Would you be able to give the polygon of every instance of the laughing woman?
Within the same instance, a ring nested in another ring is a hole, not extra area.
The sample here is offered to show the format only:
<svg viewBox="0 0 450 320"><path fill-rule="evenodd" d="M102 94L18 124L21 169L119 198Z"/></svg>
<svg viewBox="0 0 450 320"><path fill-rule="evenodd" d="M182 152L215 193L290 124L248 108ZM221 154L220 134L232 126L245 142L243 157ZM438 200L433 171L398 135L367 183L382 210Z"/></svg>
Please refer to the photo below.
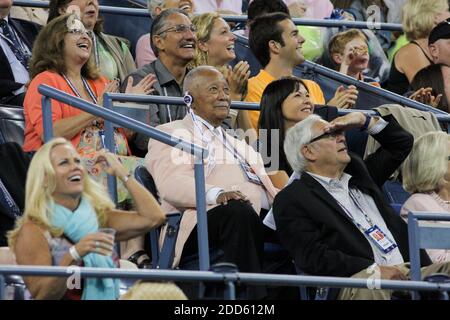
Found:
<svg viewBox="0 0 450 320"><path fill-rule="evenodd" d="M285 135L288 129L304 119L314 112L314 105L309 97L309 93L307 88L301 79L294 77L286 77L278 80L274 81L267 86L263 93L261 101L261 111L258 125L260 132L260 152L268 157L265 161L266 166L270 166L269 171L275 171L286 172L287 175L291 175L293 171L287 160L283 147ZM272 159L279 161L270 161Z"/></svg>
<svg viewBox="0 0 450 320"><path fill-rule="evenodd" d="M35 42L30 67L30 75L31 81L24 100L25 138L23 149L27 152L36 151L43 143L43 123L41 103L42 96L38 91L39 84L45 84L92 103L102 105L103 93L118 91L118 85L117 81L108 82L105 78L100 76L98 70L95 66L91 57L92 43L81 21L73 15L64 15L53 20L42 29ZM96 151L102 148L102 140L103 120L92 115L55 100L52 100L52 117L55 136L59 136L70 140L80 155L85 159L92 158ZM125 129L118 128L115 133L116 153L122 156L130 156ZM127 93L139 93L146 94L152 91L153 79L145 78L133 88L130 84L127 88ZM130 168L136 165L137 158L131 157L124 157L120 159ZM122 185L119 194L124 199L126 193ZM92 170L90 174L95 174L96 170ZM98 179L105 179L104 175Z"/></svg>
<svg viewBox="0 0 450 320"><path fill-rule="evenodd" d="M99 17L99 7L98 0L51 0L49 6L49 14L47 23L59 16L64 14L69 11L75 10L86 28L89 32L93 43L93 51L95 65L100 69L102 75L111 80L118 78L123 81L127 75L137 70L132 56L124 39L114 36L106 34L102 32L102 21Z"/></svg>
<svg viewBox="0 0 450 320"><path fill-rule="evenodd" d="M113 251L114 241L123 241L139 236L160 225L165 221L164 214L154 197L134 179L113 154L103 151L97 153L94 161L99 166L99 170L104 170L122 181L130 193L136 205L136 212L128 212L115 209L104 188L89 177L81 164L81 159L71 143L63 138L55 138L44 145L36 152L30 164L26 182L26 198L24 214L13 231L9 235L9 245L19 265L60 266L66 267L72 265L105 268L116 268L118 260ZM118 299L118 280L94 278L85 279L80 288L67 289L67 279L63 277L24 277L25 282L33 298L40 299ZM109 234L102 232L101 228L111 228L116 231L115 239Z"/></svg>
<svg viewBox="0 0 450 320"><path fill-rule="evenodd" d="M196 28L197 43L196 54L192 67L196 67L202 65L208 65L216 67L226 76L230 89L231 100L236 101L240 101L244 99L246 94L247 82L250 75L250 65L245 61L240 61L232 68L228 65L232 60L236 58L234 48L236 37L231 31L229 25L216 13L206 13L194 17L192 21ZM239 113L238 124L240 128L245 130L251 127L249 120L244 117L247 113ZM233 127L235 127L234 123L238 113L234 109L229 112L233 119Z"/></svg>

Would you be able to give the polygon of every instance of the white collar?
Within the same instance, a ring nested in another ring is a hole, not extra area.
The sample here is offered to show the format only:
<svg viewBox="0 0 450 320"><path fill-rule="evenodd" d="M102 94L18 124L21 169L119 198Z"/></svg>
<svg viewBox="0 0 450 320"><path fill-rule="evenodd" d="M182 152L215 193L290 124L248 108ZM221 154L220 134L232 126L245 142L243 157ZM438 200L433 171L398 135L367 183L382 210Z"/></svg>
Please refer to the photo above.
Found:
<svg viewBox="0 0 450 320"><path fill-rule="evenodd" d="M215 127L207 121L198 115L194 113L194 115L201 123L205 125L208 129L216 134L220 134L222 137L222 133L221 126Z"/></svg>
<svg viewBox="0 0 450 320"><path fill-rule="evenodd" d="M331 178L311 173L312 172L306 172L309 174L314 178L320 182L330 187L338 185L339 186L340 186L346 190L348 190L348 186L349 182L352 176L344 172L340 178L338 179Z"/></svg>

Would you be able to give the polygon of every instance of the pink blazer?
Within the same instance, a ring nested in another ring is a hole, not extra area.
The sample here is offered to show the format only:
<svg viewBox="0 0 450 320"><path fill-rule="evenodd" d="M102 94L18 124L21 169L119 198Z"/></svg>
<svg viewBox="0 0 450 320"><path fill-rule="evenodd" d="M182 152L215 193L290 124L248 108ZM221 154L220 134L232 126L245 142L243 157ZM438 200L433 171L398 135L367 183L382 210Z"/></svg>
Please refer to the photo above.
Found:
<svg viewBox="0 0 450 320"><path fill-rule="evenodd" d="M194 169L194 160L191 155L176 148L171 147L156 140L150 139L145 160L146 167L153 177L159 193L163 210L167 213L182 212L183 214L180 224L180 228L175 248L174 267L178 265L185 242L197 223L196 209ZM273 185L265 170L261 156L246 143L226 134L227 141L234 146L238 153L244 157L263 183L264 187L251 183L247 181L240 166L232 161L234 157L222 144L218 139L209 135L209 131L205 130L204 134L210 138L215 150L214 155L213 168L209 160L205 160L205 188L206 192L214 187L219 187L226 191L239 190L247 196L258 214L260 213L262 191L266 192L270 205L278 190ZM158 126L157 129L202 146L204 145L199 134L194 135L194 126L189 114L183 119ZM206 211L210 210L218 205L207 204ZM164 238L165 230L162 231L160 241Z"/></svg>

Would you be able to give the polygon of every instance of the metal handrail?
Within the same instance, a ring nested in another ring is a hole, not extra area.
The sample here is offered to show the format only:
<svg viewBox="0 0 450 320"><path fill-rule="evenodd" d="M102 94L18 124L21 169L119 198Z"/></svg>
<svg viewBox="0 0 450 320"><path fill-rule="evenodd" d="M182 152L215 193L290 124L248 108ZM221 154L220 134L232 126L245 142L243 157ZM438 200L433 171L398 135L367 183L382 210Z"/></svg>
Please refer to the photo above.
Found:
<svg viewBox="0 0 450 320"><path fill-rule="evenodd" d="M348 21L325 19L315 19L293 18L294 24L303 26L332 27L343 27L361 29L396 31L402 31L402 24L384 23L373 23L362 21ZM119 14L129 16L149 17L150 15L147 9L139 9L108 6L100 6L100 12L103 13ZM15 0L13 5L22 6L44 8L49 8L49 1L18 0ZM241 15L235 16L233 15L221 15L227 22L236 22L243 23L247 22L247 15Z"/></svg>
<svg viewBox="0 0 450 320"><path fill-rule="evenodd" d="M114 150L114 140L113 136L112 123L118 124L125 128L141 133L170 146L178 148L195 156L194 170L197 212L198 228L199 264L200 270L209 270L209 253L205 190L204 160L208 155L207 149L173 136L133 119L120 114L112 110L112 101L107 92L103 99L105 108L101 108L94 104L47 85L41 84L38 88L39 93L43 95L42 102L42 106L44 130L44 140L47 141L53 136L52 124L51 99L55 99L62 102L102 118L105 120L105 133L106 147L110 150ZM108 188L113 199L117 201L117 196L116 179L112 176L108 174Z"/></svg>
<svg viewBox="0 0 450 320"><path fill-rule="evenodd" d="M63 91L54 88L45 84L39 85L38 91L43 95L57 100L107 120L115 123L121 126L146 135L152 138L174 147L178 148L195 156L202 159L206 158L208 154L208 150L200 146L170 135L162 131L138 121L111 110L100 108L95 104L88 102L84 99L73 96ZM44 120L44 137L46 131L50 130L47 123ZM44 140L47 141L48 137Z"/></svg>
<svg viewBox="0 0 450 320"><path fill-rule="evenodd" d="M222 272L204 271L170 270L153 269L145 270L129 270L106 268L69 267L51 266L32 266L0 265L0 278L6 275L35 276L45 276L68 277L76 273L82 278L125 278L151 281L195 281L235 283L243 283L255 285L284 286L309 286L330 287L373 288L379 289L402 290L441 291L450 291L450 283L433 283L422 281L407 281L376 279L362 279L338 277L268 274L232 272L220 271ZM5 296L2 293L4 288L0 286L0 299Z"/></svg>
<svg viewBox="0 0 450 320"><path fill-rule="evenodd" d="M179 97L170 96L142 95L135 95L116 93L108 93L108 95L113 101L120 102L130 102L147 103L160 104L181 105L185 105L183 98ZM259 103L236 101L232 101L230 108L240 110L255 110L259 111L260 107ZM434 113L434 108L431 110L432 107L426 105L424 107L420 104L422 109L419 110L430 112L432 112L436 115L437 120L445 123L450 121L450 115L446 114L447 113L441 114ZM339 109L338 112L339 115L344 115L348 113L355 112L360 112L371 115L377 114L371 110L343 109Z"/></svg>

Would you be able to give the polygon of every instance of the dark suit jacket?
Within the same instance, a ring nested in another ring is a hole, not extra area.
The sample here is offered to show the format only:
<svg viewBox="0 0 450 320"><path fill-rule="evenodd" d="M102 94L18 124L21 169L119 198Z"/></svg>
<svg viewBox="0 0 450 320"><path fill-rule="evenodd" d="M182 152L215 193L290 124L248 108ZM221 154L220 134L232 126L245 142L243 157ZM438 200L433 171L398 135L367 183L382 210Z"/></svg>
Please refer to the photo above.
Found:
<svg viewBox="0 0 450 320"><path fill-rule="evenodd" d="M7 58L2 48L0 46L0 98L3 97L11 96L14 94L12 92L20 88L23 84L18 83L14 81L14 77L9 63ZM33 44L36 37L39 32L41 27L37 24L27 21L13 18L9 17L9 23L11 27L15 30L23 42L32 50Z"/></svg>
<svg viewBox="0 0 450 320"><path fill-rule="evenodd" d="M274 217L280 239L283 245L288 249L296 264L302 271L314 275L349 277L374 263L373 251L368 241L347 216L336 201L310 174L305 173L297 180L278 193L274 201ZM412 147L413 139L412 135L402 129L393 117L389 117L387 127L374 137L383 146L364 161L358 156L351 154L351 161L344 171L352 176L348 186L357 188L373 198L386 224L393 236L405 261L409 261L409 254L407 228L406 223L393 210L387 202L380 188L389 177L398 167L408 155ZM424 265L432 263L423 250L422 261Z"/></svg>
<svg viewBox="0 0 450 320"><path fill-rule="evenodd" d="M23 152L21 147L17 143L9 142L8 143L0 144L0 157L1 161L0 172L0 177L3 183L21 211L23 212L25 195L25 183L28 166L29 166L30 158ZM7 246L6 233L14 227L15 220L8 213L8 208L4 208L0 203L0 246Z"/></svg>

